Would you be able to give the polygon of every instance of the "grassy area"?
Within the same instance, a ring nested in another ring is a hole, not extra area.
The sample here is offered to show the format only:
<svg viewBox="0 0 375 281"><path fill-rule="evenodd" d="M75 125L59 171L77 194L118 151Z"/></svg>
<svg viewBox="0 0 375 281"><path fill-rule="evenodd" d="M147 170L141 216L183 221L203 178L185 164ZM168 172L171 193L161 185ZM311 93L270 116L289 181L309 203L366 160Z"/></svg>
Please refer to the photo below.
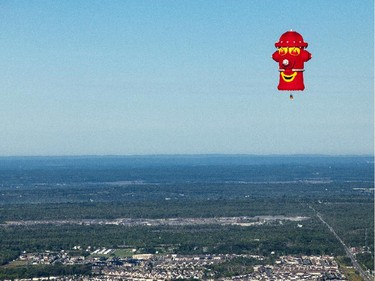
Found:
<svg viewBox="0 0 375 281"><path fill-rule="evenodd" d="M360 276L355 270L353 267L341 267L340 269L343 273L348 279L350 281L363 281L363 280Z"/></svg>
<svg viewBox="0 0 375 281"><path fill-rule="evenodd" d="M349 281L363 281L363 280L360 275L356 272L355 268L353 267L349 258L345 256L340 256L336 259L341 271L346 277L347 277Z"/></svg>
<svg viewBox="0 0 375 281"><path fill-rule="evenodd" d="M114 251L114 255L117 257L133 257L131 256L135 253L131 250L133 249L117 249Z"/></svg>
<svg viewBox="0 0 375 281"><path fill-rule="evenodd" d="M4 268L13 268L22 267L27 265L27 261L23 261L18 260L14 261L13 261L8 264L7 264L1 267Z"/></svg>

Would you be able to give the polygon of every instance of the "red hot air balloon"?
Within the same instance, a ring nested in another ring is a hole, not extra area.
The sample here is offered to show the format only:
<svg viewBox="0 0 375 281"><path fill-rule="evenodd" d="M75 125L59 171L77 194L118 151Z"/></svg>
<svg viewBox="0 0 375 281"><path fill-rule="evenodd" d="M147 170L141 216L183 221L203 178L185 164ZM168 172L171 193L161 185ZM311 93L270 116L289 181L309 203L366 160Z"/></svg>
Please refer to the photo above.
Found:
<svg viewBox="0 0 375 281"><path fill-rule="evenodd" d="M279 63L279 69L280 75L278 88L279 90L294 91L303 91L305 87L303 81L304 63L311 59L312 55L304 49L308 46L308 43L304 41L302 36L298 32L290 30L281 35L279 41L275 43L275 47L279 50L273 53L272 57L275 61ZM291 100L293 97L291 94Z"/></svg>

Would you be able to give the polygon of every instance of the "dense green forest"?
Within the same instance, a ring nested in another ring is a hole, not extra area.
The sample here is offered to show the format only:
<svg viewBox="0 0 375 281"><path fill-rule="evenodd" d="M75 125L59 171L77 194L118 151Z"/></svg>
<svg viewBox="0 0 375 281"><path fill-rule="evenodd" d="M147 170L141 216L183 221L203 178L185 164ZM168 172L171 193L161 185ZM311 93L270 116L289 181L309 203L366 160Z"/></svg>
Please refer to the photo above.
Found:
<svg viewBox="0 0 375 281"><path fill-rule="evenodd" d="M62 265L40 265L38 266L30 266L19 268L0 268L0 279L10 279L23 278L38 277L53 276L76 275L91 275L91 266L87 265L68 265L70 266Z"/></svg>
<svg viewBox="0 0 375 281"><path fill-rule="evenodd" d="M285 222L282 226L278 223L256 227L224 226L215 225L203 226L150 227L144 226L140 227L108 226L99 225L87 226L66 225L62 226L47 225L29 226L26 232L24 227L11 227L1 230L2 242L2 247L16 251L25 251L30 252L48 250L72 249L76 245L81 245L84 249L89 246L115 248L125 244L137 248L145 248L144 252L155 252L155 248L161 245L173 245L175 253L186 254L194 254L207 252L214 253L234 253L238 254L249 253L269 255L271 251L275 251L279 254L318 254L343 253L341 247L336 243L335 238L330 235L326 229L322 228L316 218L304 222L304 228L298 228L296 222Z"/></svg>
<svg viewBox="0 0 375 281"><path fill-rule="evenodd" d="M47 220L70 219L110 219L126 217L139 218L162 218L185 217L210 217L233 216L281 215L301 215L301 202L298 200L290 200L286 198L280 200L264 198L256 199L247 198L240 200L183 200L177 201L173 200L169 201L164 200L160 201L117 202L111 203L104 202L94 203L75 203L53 204L34 204L8 205L0 206L0 221L25 220ZM310 212L307 207L303 212Z"/></svg>

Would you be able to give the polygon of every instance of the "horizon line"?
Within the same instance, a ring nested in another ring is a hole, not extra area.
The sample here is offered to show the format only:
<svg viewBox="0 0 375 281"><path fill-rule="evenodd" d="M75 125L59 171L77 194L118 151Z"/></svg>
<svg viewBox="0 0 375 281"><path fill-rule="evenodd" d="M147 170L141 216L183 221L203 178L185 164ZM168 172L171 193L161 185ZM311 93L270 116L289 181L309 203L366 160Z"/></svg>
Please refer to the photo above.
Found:
<svg viewBox="0 0 375 281"><path fill-rule="evenodd" d="M62 155L0 155L0 158L107 158L119 158L152 157L375 157L375 154L335 154L313 153L305 153L277 154L261 154L239 153L175 153L177 154L169 153L159 153L157 154L76 154L68 155L70 154Z"/></svg>

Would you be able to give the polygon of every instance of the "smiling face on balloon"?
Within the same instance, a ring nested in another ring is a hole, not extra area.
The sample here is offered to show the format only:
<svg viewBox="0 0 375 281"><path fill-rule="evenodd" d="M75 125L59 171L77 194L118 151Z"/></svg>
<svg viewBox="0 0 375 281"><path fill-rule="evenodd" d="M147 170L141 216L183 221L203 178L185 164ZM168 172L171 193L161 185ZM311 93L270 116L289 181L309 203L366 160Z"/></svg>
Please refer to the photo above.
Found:
<svg viewBox="0 0 375 281"><path fill-rule="evenodd" d="M291 75L288 70L294 65L295 61L295 57L299 56L302 50L298 47L282 47L278 49L278 52L282 61L282 63L284 71L280 71L281 78L286 82L288 83L293 82L295 77L298 75L298 71L292 71Z"/></svg>
<svg viewBox="0 0 375 281"><path fill-rule="evenodd" d="M312 57L310 53L304 49L308 44L304 42L302 36L298 33L294 31L288 31L281 36L279 42L275 43L277 50L272 56L275 61L279 63L279 68L280 76L278 88L280 90L286 90L293 91L304 90L303 76L304 66L304 62L308 61Z"/></svg>
<svg viewBox="0 0 375 281"><path fill-rule="evenodd" d="M294 72L290 75L285 74L285 72L280 72L281 77L284 81L288 83L293 82L294 78L296 77L298 73L296 72Z"/></svg>

